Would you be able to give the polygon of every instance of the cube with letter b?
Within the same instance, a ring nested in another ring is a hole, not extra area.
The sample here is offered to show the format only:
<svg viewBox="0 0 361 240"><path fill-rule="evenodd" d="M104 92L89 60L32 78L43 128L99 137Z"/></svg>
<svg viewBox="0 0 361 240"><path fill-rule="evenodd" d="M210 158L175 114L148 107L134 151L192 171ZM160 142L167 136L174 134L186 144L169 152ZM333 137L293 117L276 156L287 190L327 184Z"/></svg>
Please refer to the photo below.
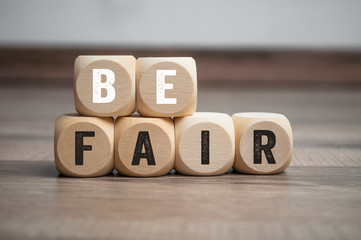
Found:
<svg viewBox="0 0 361 240"><path fill-rule="evenodd" d="M114 119L111 117L104 118L80 116L75 114L65 114L58 117L55 124L54 145L55 164L58 171L64 175L78 177L93 177L102 176L111 173L114 168Z"/></svg>
<svg viewBox="0 0 361 240"><path fill-rule="evenodd" d="M75 106L78 113L82 115L93 116L100 116L104 117L109 116L124 116L132 114L135 110L136 106L135 71L135 58L132 56L80 56L75 60L74 73L74 88Z"/></svg>
<svg viewBox="0 0 361 240"><path fill-rule="evenodd" d="M137 58L136 76L137 82L137 110L142 116L159 117L179 117L193 114L195 112L197 103L197 81L196 64L193 58L189 57L176 57L170 58L162 57L158 58L149 57L145 58Z"/></svg>
<svg viewBox="0 0 361 240"><path fill-rule="evenodd" d="M293 150L293 139L291 126L287 118L283 114L250 112L248 113L238 113L233 115L232 118L234 123L235 131L236 154L233 168L237 171L244 173L255 174L271 174L280 173L284 171L291 162Z"/></svg>

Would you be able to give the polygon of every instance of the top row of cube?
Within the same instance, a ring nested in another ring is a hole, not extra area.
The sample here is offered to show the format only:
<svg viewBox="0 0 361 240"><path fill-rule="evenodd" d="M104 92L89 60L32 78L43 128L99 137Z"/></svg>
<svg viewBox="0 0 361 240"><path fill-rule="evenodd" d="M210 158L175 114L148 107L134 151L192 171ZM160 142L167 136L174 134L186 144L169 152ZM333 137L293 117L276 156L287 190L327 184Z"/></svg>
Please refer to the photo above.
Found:
<svg viewBox="0 0 361 240"><path fill-rule="evenodd" d="M195 112L197 104L197 77L196 64L194 59L190 57L156 57L138 58L137 60L132 56L80 56L75 60L74 73L74 90L75 106L78 113L82 115L103 117L112 116L124 116L131 115L137 109L138 113L143 116L156 117L178 117L191 115Z"/></svg>

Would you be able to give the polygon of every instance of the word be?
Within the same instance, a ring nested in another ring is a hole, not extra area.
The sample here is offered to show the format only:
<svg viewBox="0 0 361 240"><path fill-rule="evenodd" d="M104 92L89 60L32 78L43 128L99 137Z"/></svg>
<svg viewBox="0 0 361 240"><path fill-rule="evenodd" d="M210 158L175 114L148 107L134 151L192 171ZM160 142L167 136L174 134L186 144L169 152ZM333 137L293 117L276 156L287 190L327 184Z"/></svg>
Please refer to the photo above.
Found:
<svg viewBox="0 0 361 240"><path fill-rule="evenodd" d="M193 58L188 57L170 58L140 58L136 60L133 56L79 56L75 62L74 78L75 106L78 113L82 115L103 117L118 116L130 116L136 109L142 116L161 117L179 117L193 114L196 110L197 96L197 87L196 64Z"/></svg>

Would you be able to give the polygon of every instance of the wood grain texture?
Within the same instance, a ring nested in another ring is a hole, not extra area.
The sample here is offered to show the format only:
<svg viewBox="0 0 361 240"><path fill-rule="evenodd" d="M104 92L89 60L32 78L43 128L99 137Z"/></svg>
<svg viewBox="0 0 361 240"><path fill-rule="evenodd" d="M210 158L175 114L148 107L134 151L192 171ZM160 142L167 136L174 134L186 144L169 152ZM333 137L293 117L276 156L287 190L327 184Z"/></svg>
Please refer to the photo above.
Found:
<svg viewBox="0 0 361 240"><path fill-rule="evenodd" d="M135 72L135 58L132 56L100 56L79 56L75 59L74 68L74 91L75 107L78 113L82 115L103 117L122 116L130 115L135 112L136 106ZM95 73L98 71L107 71L113 76L109 76L99 73L99 87L95 88L96 84L94 82L96 78ZM103 87L100 82L104 83L113 81L109 89ZM99 100L95 101L95 93L94 88L99 94ZM105 102L101 102L109 96L113 97Z"/></svg>
<svg viewBox="0 0 361 240"><path fill-rule="evenodd" d="M206 112L223 112L231 115L237 112L258 111L281 112L291 121L294 138L294 153L291 165L300 166L340 166L361 167L361 110L361 91L357 89L337 89L295 88L284 87L276 88L255 88L251 87L235 88L210 88L204 87L199 89L198 110ZM26 87L1 87L0 92L0 159L23 160L37 160L54 161L53 142L54 123L60 113L75 112L72 88Z"/></svg>
<svg viewBox="0 0 361 240"><path fill-rule="evenodd" d="M174 168L175 154L174 126L172 118L155 118L135 116L130 116L128 117L117 117L115 124L115 165L118 172L128 176L145 177L149 177L166 175Z"/></svg>
<svg viewBox="0 0 361 240"><path fill-rule="evenodd" d="M194 59L190 57L169 57L159 58L150 57L146 58L137 58L137 65L136 77L137 81L137 110L142 116L159 117L180 117L190 115L195 112L197 105L197 76L196 63Z"/></svg>
<svg viewBox="0 0 361 240"><path fill-rule="evenodd" d="M293 136L291 126L288 119L284 115L275 113L255 112L246 112L242 113L236 113L232 115L235 132L236 155L233 167L237 171L244 173L255 174L273 174L282 172L288 167L292 159L293 147ZM258 157L256 156L257 148L259 153ZM257 140L257 130L259 135Z"/></svg>
<svg viewBox="0 0 361 240"><path fill-rule="evenodd" d="M228 114L218 113L197 112L190 116L174 118L175 130L176 152L176 157L175 168L177 172L189 175L218 175L226 173L232 168L234 160L235 150L234 126L231 118Z"/></svg>
<svg viewBox="0 0 361 240"><path fill-rule="evenodd" d="M361 89L335 89L308 87L304 88L292 88L281 86L269 88L235 87L231 88L219 87L215 88L203 87L199 89L198 111L224 112L230 114L249 111L281 112L291 121L294 137L294 151L292 163L283 174L267 176L242 175L235 172L215 177L195 177L170 174L163 177L142 179L123 177L114 173L97 179L67 178L59 176L54 166L53 139L54 122L59 113L74 112L72 88L26 87L0 87L0 239L7 239L127 239L314 239L360 239L361 233L361 178Z"/></svg>
<svg viewBox="0 0 361 240"><path fill-rule="evenodd" d="M243 175L235 173L212 177L191 177L173 174L162 177L143 179L124 177L114 174L98 179L79 179L60 177L51 162L8 161L0 160L0 167L0 234L3 239L120 239L292 239L359 239L361 232L360 224L361 216L359 209L361 205L361 167L290 167L281 175L263 176Z"/></svg>
<svg viewBox="0 0 361 240"><path fill-rule="evenodd" d="M106 175L113 171L114 167L114 119L111 117L106 118L79 116L78 114L63 114L58 117L55 122L54 145L54 152L55 164L58 171L66 176L81 177L96 177Z"/></svg>

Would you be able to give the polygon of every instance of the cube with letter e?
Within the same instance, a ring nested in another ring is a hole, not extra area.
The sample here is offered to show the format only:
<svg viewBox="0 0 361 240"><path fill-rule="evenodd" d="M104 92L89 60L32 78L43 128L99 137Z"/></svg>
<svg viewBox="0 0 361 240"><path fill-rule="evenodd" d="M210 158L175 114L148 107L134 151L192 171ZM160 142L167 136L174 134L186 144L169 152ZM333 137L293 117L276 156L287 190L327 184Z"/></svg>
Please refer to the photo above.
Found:
<svg viewBox="0 0 361 240"><path fill-rule="evenodd" d="M158 58L149 57L145 58L137 58L137 65L136 75L137 81L137 110L142 116L159 117L179 117L191 115L195 112L197 103L197 83L196 64L193 58L189 57L160 57Z"/></svg>

